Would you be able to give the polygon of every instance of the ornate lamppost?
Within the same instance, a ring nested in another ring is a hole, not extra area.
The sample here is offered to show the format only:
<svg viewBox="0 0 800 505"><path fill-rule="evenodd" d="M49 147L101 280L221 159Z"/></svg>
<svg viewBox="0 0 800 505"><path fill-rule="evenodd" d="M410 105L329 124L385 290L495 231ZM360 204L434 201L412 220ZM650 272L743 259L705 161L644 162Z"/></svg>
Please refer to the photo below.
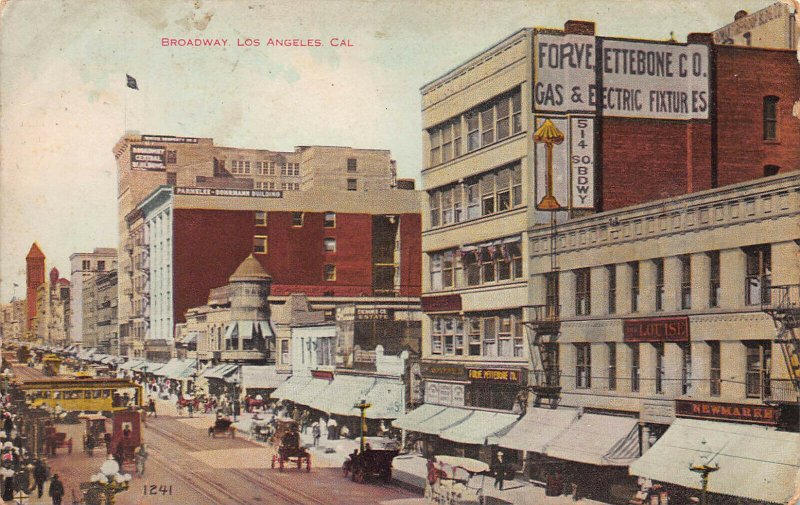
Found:
<svg viewBox="0 0 800 505"><path fill-rule="evenodd" d="M363 454L365 450L366 441L365 440L367 430L366 417L366 409L370 408L371 404L367 403L362 399L359 403L354 405L354 407L360 410L361 425L360 448L360 452Z"/></svg>
<svg viewBox="0 0 800 505"><path fill-rule="evenodd" d="M129 483L132 478L130 474L121 474L119 465L110 455L107 460L102 464L99 472L91 476L90 480L96 487L102 491L105 496L107 505L114 505L116 494L123 492L129 489Z"/></svg>
<svg viewBox="0 0 800 505"><path fill-rule="evenodd" d="M553 156L553 146L560 144L564 141L565 137L563 133L554 125L550 119L546 119L534 134L534 139L536 143L543 143L546 151L546 194L536 207L540 210L553 211L562 209L561 205L557 200L554 195Z"/></svg>
<svg viewBox="0 0 800 505"><path fill-rule="evenodd" d="M707 499L708 478L710 474L720 469L718 462L711 465L709 455L707 448L705 447L706 441L702 439L702 449L698 456L689 466L689 470L700 475L702 484L700 505L706 505Z"/></svg>

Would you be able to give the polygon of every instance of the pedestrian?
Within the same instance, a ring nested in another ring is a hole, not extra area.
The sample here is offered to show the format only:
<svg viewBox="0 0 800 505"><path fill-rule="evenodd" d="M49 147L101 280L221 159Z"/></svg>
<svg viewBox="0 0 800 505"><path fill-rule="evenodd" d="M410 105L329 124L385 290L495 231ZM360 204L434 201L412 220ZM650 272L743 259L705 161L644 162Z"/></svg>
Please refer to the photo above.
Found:
<svg viewBox="0 0 800 505"><path fill-rule="evenodd" d="M52 499L52 505L61 505L62 498L64 494L64 487L62 483L59 479L58 474L54 474L51 481L49 489L49 495Z"/></svg>
<svg viewBox="0 0 800 505"><path fill-rule="evenodd" d="M503 485L505 477L506 467L505 463L503 459L503 455L504 455L502 451L497 451L497 461L495 465L494 471L495 479L494 487L500 489L498 490L503 490Z"/></svg>
<svg viewBox="0 0 800 505"><path fill-rule="evenodd" d="M328 421L327 425L328 429L328 438L331 440L335 440L338 438L337 423L333 416L331 416Z"/></svg>
<svg viewBox="0 0 800 505"><path fill-rule="evenodd" d="M350 432L347 426L343 424L340 431L340 437L344 439L349 439Z"/></svg>
<svg viewBox="0 0 800 505"><path fill-rule="evenodd" d="M145 471L145 464L147 459L149 456L144 443L137 450L135 455L136 465L136 472L139 477L143 476Z"/></svg>
<svg viewBox="0 0 800 505"><path fill-rule="evenodd" d="M38 498L42 497L44 489L44 485L47 479L47 468L41 459L36 459L34 464L33 473L34 481L37 492Z"/></svg>
<svg viewBox="0 0 800 505"><path fill-rule="evenodd" d="M308 410L304 410L301 416L301 421L300 419L302 429L302 433L306 434L309 423L310 415L310 414Z"/></svg>
<svg viewBox="0 0 800 505"><path fill-rule="evenodd" d="M313 446L316 447L319 445L319 441L321 436L321 431L320 424L319 422L315 422L312 427Z"/></svg>
<svg viewBox="0 0 800 505"><path fill-rule="evenodd" d="M190 418L193 417L194 404L194 400L190 400L187 406Z"/></svg>
<svg viewBox="0 0 800 505"><path fill-rule="evenodd" d="M150 398L148 403L148 407L149 415L151 415L156 418L157 418L156 406L154 398Z"/></svg>

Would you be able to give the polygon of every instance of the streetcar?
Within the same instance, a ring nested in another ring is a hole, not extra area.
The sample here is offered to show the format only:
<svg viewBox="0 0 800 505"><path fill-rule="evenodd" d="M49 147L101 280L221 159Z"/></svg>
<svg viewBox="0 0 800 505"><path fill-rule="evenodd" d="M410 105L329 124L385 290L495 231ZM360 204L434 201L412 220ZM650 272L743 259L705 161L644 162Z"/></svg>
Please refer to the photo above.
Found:
<svg viewBox="0 0 800 505"><path fill-rule="evenodd" d="M83 412L87 411L104 412L113 412L123 410L130 406L141 407L142 403L142 386L125 379L109 378L89 378L76 376L74 377L59 377L35 379L29 379L16 382L16 386L20 392L24 393L28 405L34 408L41 407L57 410L58 406L64 412Z"/></svg>

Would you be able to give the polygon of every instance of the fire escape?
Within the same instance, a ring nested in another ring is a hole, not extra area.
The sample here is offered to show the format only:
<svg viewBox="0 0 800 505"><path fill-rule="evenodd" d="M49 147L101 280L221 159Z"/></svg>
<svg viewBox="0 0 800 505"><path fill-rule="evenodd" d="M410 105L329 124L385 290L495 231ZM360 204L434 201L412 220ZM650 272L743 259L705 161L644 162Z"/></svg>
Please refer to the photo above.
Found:
<svg viewBox="0 0 800 505"><path fill-rule="evenodd" d="M546 278L545 292L546 301L544 305L528 306L528 320L524 322L528 330L528 341L531 360L531 377L529 381L529 388L535 396L533 402L536 406L546 403L553 407L559 402L561 389L559 379L557 340L560 330L560 306L558 302L558 274L559 270L557 252L557 212L565 210L554 196L553 169L553 146L562 143L566 137L548 118L534 133L534 142L544 144L546 156L546 194L537 205L537 210L550 212L550 239L549 243L550 271Z"/></svg>
<svg viewBox="0 0 800 505"><path fill-rule="evenodd" d="M762 295L761 310L769 314L772 318L777 330L775 342L779 344L782 352L787 369L787 378L771 378L767 389L764 393L764 401L772 403L800 403L800 340L796 331L800 326L800 285L781 285L768 288Z"/></svg>

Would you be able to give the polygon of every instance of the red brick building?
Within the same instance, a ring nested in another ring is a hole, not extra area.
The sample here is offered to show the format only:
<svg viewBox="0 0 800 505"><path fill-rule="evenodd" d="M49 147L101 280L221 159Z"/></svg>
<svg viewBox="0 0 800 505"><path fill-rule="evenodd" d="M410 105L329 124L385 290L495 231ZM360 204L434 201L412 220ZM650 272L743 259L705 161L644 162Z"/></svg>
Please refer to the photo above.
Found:
<svg viewBox="0 0 800 505"><path fill-rule="evenodd" d="M26 257L26 285L27 307L27 318L26 329L31 335L35 334L36 329L37 305L37 290L45 281L45 256L39 247L34 241Z"/></svg>

